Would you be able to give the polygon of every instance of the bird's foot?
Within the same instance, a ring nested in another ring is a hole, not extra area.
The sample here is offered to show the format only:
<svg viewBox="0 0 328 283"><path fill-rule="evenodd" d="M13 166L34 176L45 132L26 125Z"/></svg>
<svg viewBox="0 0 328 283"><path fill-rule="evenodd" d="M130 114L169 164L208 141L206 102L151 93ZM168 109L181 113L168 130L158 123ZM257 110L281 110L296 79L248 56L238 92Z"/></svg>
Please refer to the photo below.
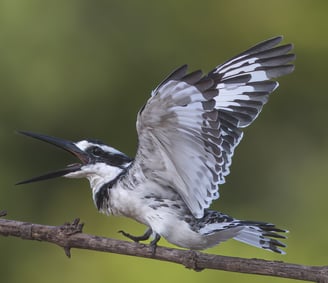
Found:
<svg viewBox="0 0 328 283"><path fill-rule="evenodd" d="M139 243L139 241L144 241L149 239L153 232L152 229L149 228L143 235L139 236L134 236L130 234L125 232L122 230L118 231L118 233L120 233L124 236L134 241L135 242ZM150 242L150 246L152 254L153 257L156 253L157 244L161 237L160 235L156 233L155 236L155 238Z"/></svg>
<svg viewBox="0 0 328 283"><path fill-rule="evenodd" d="M134 236L130 234L125 232L122 230L118 231L118 233L120 233L124 236L134 241L134 242L145 241L143 240L148 240L152 233L152 230L150 229L148 229L143 235L139 236Z"/></svg>
<svg viewBox="0 0 328 283"><path fill-rule="evenodd" d="M152 256L154 257L156 253L157 244L161 237L160 235L156 233L155 236L155 237L150 243L151 250L152 252Z"/></svg>

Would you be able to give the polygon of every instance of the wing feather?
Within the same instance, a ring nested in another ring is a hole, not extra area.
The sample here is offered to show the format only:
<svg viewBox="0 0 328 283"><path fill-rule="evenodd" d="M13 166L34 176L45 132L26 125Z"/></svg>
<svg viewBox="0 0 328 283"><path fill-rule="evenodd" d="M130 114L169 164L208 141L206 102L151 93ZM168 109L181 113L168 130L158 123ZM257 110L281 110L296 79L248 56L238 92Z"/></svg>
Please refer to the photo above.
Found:
<svg viewBox="0 0 328 283"><path fill-rule="evenodd" d="M242 129L252 123L261 111L264 104L268 101L268 95L278 87L278 82L272 80L293 71L293 65L288 63L295 59L295 54L289 54L293 47L291 44L275 46L281 42L282 37L276 37L263 42L251 48L220 65L204 76L200 70L187 74L187 65L182 66L170 74L152 93L151 97L139 112L137 122L139 145L135 163L143 170L146 177L176 190L196 218L203 217L204 209L208 208L213 200L219 198L218 185L225 183L225 176L229 174L229 169L234 150L241 140L243 135ZM162 170L157 170L159 161L162 165Z"/></svg>

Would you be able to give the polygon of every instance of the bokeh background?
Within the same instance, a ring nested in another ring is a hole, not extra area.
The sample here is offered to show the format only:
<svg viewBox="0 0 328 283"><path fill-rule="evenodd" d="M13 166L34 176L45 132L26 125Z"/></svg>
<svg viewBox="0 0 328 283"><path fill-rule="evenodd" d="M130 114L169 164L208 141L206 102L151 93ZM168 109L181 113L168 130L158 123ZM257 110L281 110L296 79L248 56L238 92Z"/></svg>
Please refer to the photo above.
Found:
<svg viewBox="0 0 328 283"><path fill-rule="evenodd" d="M16 182L65 165L75 161L69 155L51 146L16 134L15 130L28 130L76 140L86 137L99 138L133 157L137 143L135 124L137 112L148 98L152 89L173 69L185 63L193 70L200 68L206 71L260 41L281 34L285 36L285 43L294 42L297 56L295 72L279 80L281 86L274 94L257 121L246 130L245 137L236 152L228 181L221 189L221 197L213 207L239 218L268 221L290 230L286 257L244 245L232 240L207 251L216 254L284 261L312 265L328 265L327 189L328 177L328 94L327 89L328 1L285 0L269 1L188 1L184 0L150 1L88 1L0 0L0 6L0 185L0 209L9 210L8 218L50 225L59 225L78 216L86 223L84 232L116 238L123 238L116 231L123 229L135 234L142 233L146 227L125 218L107 217L98 213L92 202L90 189L86 180L68 180L63 178L24 186L14 186ZM72 249L72 259L66 258L62 249L50 244L0 237L0 282L203 282L286 282L290 280L207 270L197 273L174 264L125 256ZM170 246L162 240L159 244Z"/></svg>

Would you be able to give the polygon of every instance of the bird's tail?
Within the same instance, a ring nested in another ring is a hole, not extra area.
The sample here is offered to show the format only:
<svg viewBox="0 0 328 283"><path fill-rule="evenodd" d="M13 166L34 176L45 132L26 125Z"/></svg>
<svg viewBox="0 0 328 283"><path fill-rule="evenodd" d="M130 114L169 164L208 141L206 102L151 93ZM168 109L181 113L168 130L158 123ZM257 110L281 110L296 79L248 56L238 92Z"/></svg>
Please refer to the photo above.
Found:
<svg viewBox="0 0 328 283"><path fill-rule="evenodd" d="M206 210L203 218L199 220L198 226L200 226L199 232L207 237L209 245L213 246L228 239L232 238L238 241L257 247L272 251L281 254L285 254L285 252L279 248L285 248L287 246L277 239L284 239L287 237L281 234L289 231L277 228L272 224L263 222L239 220L220 212L211 210Z"/></svg>
<svg viewBox="0 0 328 283"><path fill-rule="evenodd" d="M286 247L286 245L278 240L276 239L284 239L287 237L278 233L285 233L289 231L281 229L275 227L275 225L269 223L250 221L239 221L239 225L243 227L234 239L241 242L257 247L261 248L282 254L286 252L280 249Z"/></svg>

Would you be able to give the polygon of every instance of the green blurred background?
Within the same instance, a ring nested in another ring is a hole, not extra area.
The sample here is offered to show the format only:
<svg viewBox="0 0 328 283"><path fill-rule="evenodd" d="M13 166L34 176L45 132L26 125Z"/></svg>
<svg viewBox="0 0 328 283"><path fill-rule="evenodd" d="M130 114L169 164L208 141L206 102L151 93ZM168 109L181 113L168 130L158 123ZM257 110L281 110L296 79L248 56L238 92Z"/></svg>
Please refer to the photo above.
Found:
<svg viewBox="0 0 328 283"><path fill-rule="evenodd" d="M179 1L175 0L159 1L88 1L0 0L0 162L1 174L0 209L9 210L8 218L57 226L78 216L86 223L84 232L123 239L116 231L123 229L135 234L142 233L146 227L127 219L99 215L92 202L88 181L60 179L16 187L14 183L75 161L68 155L48 145L16 134L15 130L28 130L76 140L86 137L100 138L133 157L137 142L135 123L137 111L148 98L151 91L170 71L186 62L192 70L200 68L207 72L218 64L260 41L279 34L285 35L285 43L294 42L297 56L295 73L279 80L281 86L274 94L258 120L246 130L245 139L237 149L228 183L221 187L221 199L213 206L238 218L269 221L290 230L286 257L244 245L232 240L206 251L217 254L285 261L313 265L328 265L327 187L328 174L327 85L328 1L209 1ZM207 270L197 273L173 264L139 258L72 249L72 259L66 258L62 249L50 244L0 237L0 282L252 282L286 282L290 280ZM162 239L161 245L169 245Z"/></svg>

